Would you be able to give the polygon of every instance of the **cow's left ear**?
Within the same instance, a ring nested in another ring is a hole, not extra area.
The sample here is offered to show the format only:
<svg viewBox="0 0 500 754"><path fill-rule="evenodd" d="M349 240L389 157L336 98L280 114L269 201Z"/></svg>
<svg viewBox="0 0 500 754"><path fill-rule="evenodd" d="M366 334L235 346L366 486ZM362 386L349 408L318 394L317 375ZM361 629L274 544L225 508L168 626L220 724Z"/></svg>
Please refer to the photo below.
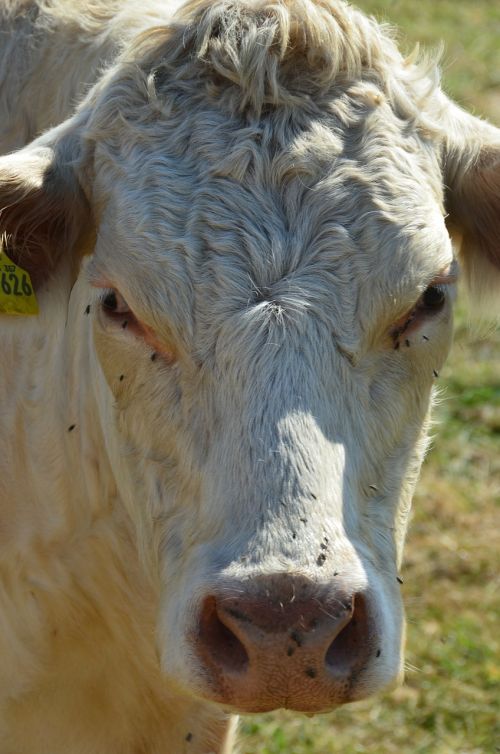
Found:
<svg viewBox="0 0 500 754"><path fill-rule="evenodd" d="M69 122L44 135L19 151L0 157L0 234L5 241L8 255L14 262L29 272L35 288L39 287L56 269L64 255L72 254L78 237L88 224L89 212L88 205L78 175L79 149L77 134Z"/></svg>
<svg viewBox="0 0 500 754"><path fill-rule="evenodd" d="M494 293L497 299L500 292L500 130L479 119L468 114L448 101L444 114L444 137L443 168L449 229L459 242L462 265L472 290L481 297L486 293Z"/></svg>

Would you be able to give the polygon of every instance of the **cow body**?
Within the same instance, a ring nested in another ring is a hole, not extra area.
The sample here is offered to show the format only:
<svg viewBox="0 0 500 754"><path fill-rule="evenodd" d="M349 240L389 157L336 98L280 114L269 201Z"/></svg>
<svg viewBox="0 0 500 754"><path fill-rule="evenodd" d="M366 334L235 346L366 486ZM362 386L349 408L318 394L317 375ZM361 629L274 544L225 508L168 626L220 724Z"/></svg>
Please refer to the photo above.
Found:
<svg viewBox="0 0 500 754"><path fill-rule="evenodd" d="M4 2L0 80L3 152L18 151L0 160L0 228L7 233L7 253L32 274L41 311L37 318L2 318L0 565L0 754L229 753L234 729L232 713L287 707L309 712L325 710L385 688L400 677L403 617L396 579L410 501L423 453L433 383L449 348L455 261L449 233L451 226L463 236L464 265L474 276L499 264L492 216L497 217L496 130L457 111L373 24L341 3L192 4L183 10L161 4L33 4Z"/></svg>

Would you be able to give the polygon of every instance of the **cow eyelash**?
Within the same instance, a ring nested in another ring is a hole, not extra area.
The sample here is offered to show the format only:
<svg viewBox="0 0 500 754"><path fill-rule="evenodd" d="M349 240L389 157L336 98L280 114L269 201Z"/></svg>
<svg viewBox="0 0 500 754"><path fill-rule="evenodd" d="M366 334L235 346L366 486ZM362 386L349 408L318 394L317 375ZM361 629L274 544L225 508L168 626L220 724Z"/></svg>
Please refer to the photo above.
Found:
<svg viewBox="0 0 500 754"><path fill-rule="evenodd" d="M135 316L127 303L121 294L116 289L108 289L103 295L101 299L101 309L107 318L121 324L122 328L134 327L137 323Z"/></svg>
<svg viewBox="0 0 500 754"><path fill-rule="evenodd" d="M391 336L393 340L395 349L399 348L399 340L403 334L410 334L424 319L436 316L442 311L446 303L449 292L449 286L456 281L456 277L447 273L431 282L423 292L415 305L411 311L391 329Z"/></svg>
<svg viewBox="0 0 500 754"><path fill-rule="evenodd" d="M130 310L129 306L120 294L115 290L112 289L105 292L101 300L101 304L104 311L109 314L127 314Z"/></svg>
<svg viewBox="0 0 500 754"><path fill-rule="evenodd" d="M417 311L423 311L430 314L439 312L443 307L446 301L447 295L447 291L446 284L440 283L431 283L425 290L417 303L416 308Z"/></svg>
<svg viewBox="0 0 500 754"><path fill-rule="evenodd" d="M122 329L142 340L151 348L150 358L153 363L160 357L163 365L173 365L177 359L176 351L157 338L153 330L137 318L121 294L115 289L110 288L103 292L100 299L100 305L101 311L108 322L114 329ZM123 381L123 374L118 380Z"/></svg>

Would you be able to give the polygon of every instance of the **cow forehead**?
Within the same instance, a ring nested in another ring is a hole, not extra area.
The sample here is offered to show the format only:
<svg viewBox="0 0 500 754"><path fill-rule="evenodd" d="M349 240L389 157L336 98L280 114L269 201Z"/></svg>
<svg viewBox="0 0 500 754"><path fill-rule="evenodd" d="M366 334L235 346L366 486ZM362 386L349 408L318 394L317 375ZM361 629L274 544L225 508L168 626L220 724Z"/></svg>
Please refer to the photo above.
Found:
<svg viewBox="0 0 500 754"><path fill-rule="evenodd" d="M210 2L195 0L187 5L170 25L139 36L95 95L87 137L96 143L97 205L109 207L100 232L99 263L132 301L144 301L159 314L169 302L169 315L185 321L209 305L212 319L244 308L255 297L288 298L288 305L307 301L320 312L329 312L342 330L363 329L364 291L369 286L371 318L393 297L413 299L452 255L443 220L440 133L430 115L433 86L422 68L405 62L382 28L343 2L312 3Z"/></svg>
<svg viewBox="0 0 500 754"><path fill-rule="evenodd" d="M358 290L369 284L371 317L379 294L382 308L388 293L411 298L452 256L443 220L441 179L435 146L416 129L404 129L388 105L360 108L354 100L350 129L340 124L337 114L286 122L279 111L251 125L210 108L159 121L137 148L110 160L106 144L101 154L101 185L108 184L109 210L101 231L96 263L128 296L160 318L168 302L166 317L179 315L184 322L198 309L225 317L257 301L272 299L293 308L307 300L309 309L330 313L338 329L352 333L363 314Z"/></svg>

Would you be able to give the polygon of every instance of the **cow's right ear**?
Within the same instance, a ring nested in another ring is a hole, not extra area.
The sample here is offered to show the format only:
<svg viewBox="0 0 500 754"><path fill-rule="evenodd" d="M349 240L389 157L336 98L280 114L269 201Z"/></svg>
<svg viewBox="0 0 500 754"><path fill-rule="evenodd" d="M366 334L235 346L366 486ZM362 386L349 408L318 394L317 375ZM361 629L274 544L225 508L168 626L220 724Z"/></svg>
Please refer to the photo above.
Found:
<svg viewBox="0 0 500 754"><path fill-rule="evenodd" d="M73 134L60 127L48 132L38 140L16 152L0 157L0 233L5 242L8 256L17 264L29 273L36 289L55 271L63 255L71 253L81 233L88 225L89 209L78 175L77 165L79 161L78 146Z"/></svg>
<svg viewBox="0 0 500 754"><path fill-rule="evenodd" d="M445 101L444 116L444 136L443 169L446 192L446 206L448 214L448 226L451 232L458 240L462 265L475 302L488 314L492 311L486 308L498 302L500 290L500 130L484 121L465 112L449 101Z"/></svg>

